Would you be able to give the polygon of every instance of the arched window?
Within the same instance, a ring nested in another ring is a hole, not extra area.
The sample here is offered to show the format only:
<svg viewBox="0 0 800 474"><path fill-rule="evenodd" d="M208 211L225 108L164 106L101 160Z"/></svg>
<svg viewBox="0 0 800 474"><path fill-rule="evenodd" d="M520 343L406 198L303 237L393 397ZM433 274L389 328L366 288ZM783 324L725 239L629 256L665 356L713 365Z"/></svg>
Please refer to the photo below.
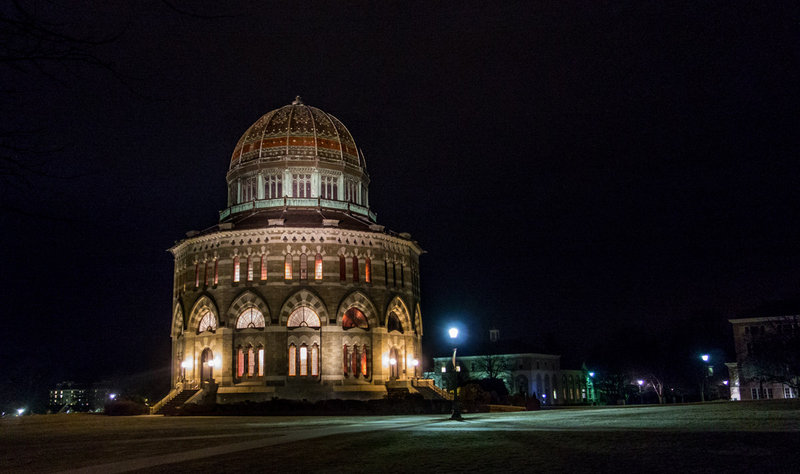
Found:
<svg viewBox="0 0 800 474"><path fill-rule="evenodd" d="M289 371L289 376L296 376L296 347L294 343L289 345L288 355Z"/></svg>
<svg viewBox="0 0 800 474"><path fill-rule="evenodd" d="M319 347L316 343L311 346L311 376L319 376Z"/></svg>
<svg viewBox="0 0 800 474"><path fill-rule="evenodd" d="M403 328L401 323L398 317L394 311L391 311L388 317L387 324L387 332L396 331L403 333Z"/></svg>
<svg viewBox="0 0 800 474"><path fill-rule="evenodd" d="M264 348L260 346L259 345L258 352L258 373L259 377L264 375Z"/></svg>
<svg viewBox="0 0 800 474"><path fill-rule="evenodd" d="M345 280L346 282L346 260L344 256L340 254L339 258L340 276L340 281L344 282Z"/></svg>
<svg viewBox="0 0 800 474"><path fill-rule="evenodd" d="M248 346L248 376L253 376L256 372L256 362L254 350L252 346Z"/></svg>
<svg viewBox="0 0 800 474"><path fill-rule="evenodd" d="M365 263L365 282L367 283L371 283L371 262L370 258L366 258Z"/></svg>
<svg viewBox="0 0 800 474"><path fill-rule="evenodd" d="M247 258L247 281L253 281L254 276L253 261L252 256L248 255Z"/></svg>
<svg viewBox="0 0 800 474"><path fill-rule="evenodd" d="M344 375L348 375L349 371L349 362L348 351L348 347L345 343L345 345L343 345L343 371Z"/></svg>
<svg viewBox="0 0 800 474"><path fill-rule="evenodd" d="M239 282L240 280L240 265L239 258L238 256L234 256L233 261L233 282Z"/></svg>
<svg viewBox="0 0 800 474"><path fill-rule="evenodd" d="M362 329L369 329L369 324L367 319L365 315L359 309L355 308L350 308L344 313L342 320L342 328L346 330L358 327Z"/></svg>
<svg viewBox="0 0 800 474"><path fill-rule="evenodd" d="M287 323L287 327L292 328L307 327L320 328L320 320L318 315L310 308L305 306L301 306L293 311L288 318Z"/></svg>
<svg viewBox="0 0 800 474"><path fill-rule="evenodd" d="M358 367L360 359L359 354L359 348L358 344L353 346L353 351L351 355L352 358L351 365L354 377L358 377L359 373Z"/></svg>
<svg viewBox="0 0 800 474"><path fill-rule="evenodd" d="M284 276L285 280L290 280L293 278L292 265L292 258L291 254L287 254L285 257L284 272Z"/></svg>
<svg viewBox="0 0 800 474"><path fill-rule="evenodd" d="M209 285L209 279L210 275L209 272L209 263L207 260L204 265L204 285L207 286Z"/></svg>
<svg viewBox="0 0 800 474"><path fill-rule="evenodd" d="M368 348L365 344L361 353L361 372L362 376L367 377L368 375L368 367L367 363L368 359L367 354Z"/></svg>
<svg viewBox="0 0 800 474"><path fill-rule="evenodd" d="M359 261L357 256L353 256L352 259L352 267L353 281L355 282L359 282L360 275L359 266Z"/></svg>
<svg viewBox="0 0 800 474"><path fill-rule="evenodd" d="M241 346L239 346L237 352L237 375L238 377L242 377L244 373L245 362L244 359L244 352Z"/></svg>
<svg viewBox="0 0 800 474"><path fill-rule="evenodd" d="M256 307L249 307L240 313L236 323L236 329L257 328L262 330L265 326L265 319L262 313Z"/></svg>
<svg viewBox="0 0 800 474"><path fill-rule="evenodd" d="M201 333L207 331L215 331L217 328L216 318L214 316L210 311L206 310L200 319L198 330Z"/></svg>
<svg viewBox="0 0 800 474"><path fill-rule="evenodd" d="M308 276L308 269L307 254L304 253L300 255L300 279L303 280L307 280Z"/></svg>
<svg viewBox="0 0 800 474"><path fill-rule="evenodd" d="M302 344L300 347L299 356L299 376L308 376L308 348L306 344Z"/></svg>
<svg viewBox="0 0 800 474"><path fill-rule="evenodd" d="M266 281L268 276L267 271L267 264L266 255L262 254L260 258L260 277L262 281Z"/></svg>
<svg viewBox="0 0 800 474"><path fill-rule="evenodd" d="M323 262L322 255L320 254L316 254L315 261L315 279L318 280L322 280L323 278Z"/></svg>

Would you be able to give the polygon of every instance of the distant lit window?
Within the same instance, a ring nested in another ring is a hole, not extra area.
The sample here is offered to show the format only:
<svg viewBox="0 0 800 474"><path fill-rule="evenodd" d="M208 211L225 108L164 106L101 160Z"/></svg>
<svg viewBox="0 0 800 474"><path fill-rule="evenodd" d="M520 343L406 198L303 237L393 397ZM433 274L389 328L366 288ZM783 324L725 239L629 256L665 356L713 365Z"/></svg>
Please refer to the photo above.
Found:
<svg viewBox="0 0 800 474"><path fill-rule="evenodd" d="M292 265L292 258L291 254L287 254L285 257L284 272L284 276L285 280L290 280L293 278Z"/></svg>
<svg viewBox="0 0 800 474"><path fill-rule="evenodd" d="M268 276L267 271L267 262L266 255L262 254L260 258L260 273L261 273L260 277L262 281L266 281Z"/></svg>
<svg viewBox="0 0 800 474"><path fill-rule="evenodd" d="M324 199L334 200L338 200L338 178L330 176L322 176L321 183L320 196Z"/></svg>
<svg viewBox="0 0 800 474"><path fill-rule="evenodd" d="M340 276L340 281L346 281L346 260L344 256L340 254L339 258Z"/></svg>
<svg viewBox="0 0 800 474"><path fill-rule="evenodd" d="M196 262L195 267L195 288L198 288L200 284L200 271L199 262Z"/></svg>
<svg viewBox="0 0 800 474"><path fill-rule="evenodd" d="M304 253L300 255L300 279L303 280L307 280L308 276L308 263L307 254Z"/></svg>
<svg viewBox="0 0 800 474"><path fill-rule="evenodd" d="M369 329L369 324L367 319L363 312L356 308L350 308L344 313L342 320L342 328L345 329L359 328L364 329Z"/></svg>
<svg viewBox="0 0 800 474"><path fill-rule="evenodd" d="M397 331L403 334L403 328L401 323L398 317L394 311L389 313L387 324L387 332Z"/></svg>
<svg viewBox="0 0 800 474"><path fill-rule="evenodd" d="M217 328L216 318L214 316L210 311L206 310L200 319L198 330L201 333L207 331L215 331Z"/></svg>
<svg viewBox="0 0 800 474"><path fill-rule="evenodd" d="M357 256L353 256L352 259L352 277L354 282L359 282L360 275L359 266L359 261Z"/></svg>
<svg viewBox="0 0 800 474"><path fill-rule="evenodd" d="M263 377L264 373L264 351L263 347L259 347L258 352L258 375Z"/></svg>
<svg viewBox="0 0 800 474"><path fill-rule="evenodd" d="M256 362L254 350L252 346L248 346L248 376L253 376L256 372Z"/></svg>
<svg viewBox="0 0 800 474"><path fill-rule="evenodd" d="M247 281L253 281L254 275L253 265L253 261L252 256L248 255L247 260Z"/></svg>
<svg viewBox="0 0 800 474"><path fill-rule="evenodd" d="M219 280L218 269L218 260L219 259L215 258L214 263L214 275L213 284L216 285L217 285Z"/></svg>
<svg viewBox="0 0 800 474"><path fill-rule="evenodd" d="M308 347L304 344L300 346L299 357L299 362L300 366L299 375L302 376L308 376Z"/></svg>
<svg viewBox="0 0 800 474"><path fill-rule="evenodd" d="M365 344L361 353L361 372L364 377L368 376L367 351L367 347Z"/></svg>
<svg viewBox="0 0 800 474"><path fill-rule="evenodd" d="M239 258L238 256L234 256L233 261L233 282L239 282L240 280L240 265Z"/></svg>
<svg viewBox="0 0 800 474"><path fill-rule="evenodd" d="M287 327L292 328L307 327L320 328L320 318L312 309L306 306L301 306L293 311L290 315L287 321Z"/></svg>
<svg viewBox="0 0 800 474"><path fill-rule="evenodd" d="M310 359L311 367L311 376L319 376L319 348L317 344L313 344L311 347L311 361Z"/></svg>
<svg viewBox="0 0 800 474"><path fill-rule="evenodd" d="M366 258L365 263L365 282L367 283L371 283L371 262L370 258Z"/></svg>
<svg viewBox="0 0 800 474"><path fill-rule="evenodd" d="M209 285L209 277L210 279L209 268L210 262L206 261L204 264L204 285L207 286Z"/></svg>
<svg viewBox="0 0 800 474"><path fill-rule="evenodd" d="M296 359L297 355L296 350L296 346L290 343L288 353L288 361L289 365L288 369L289 373L289 376L296 376Z"/></svg>
<svg viewBox="0 0 800 474"><path fill-rule="evenodd" d="M244 356L245 358L243 349L240 346L237 351L237 375L238 377L242 377L244 373L244 367L245 365Z"/></svg>
<svg viewBox="0 0 800 474"><path fill-rule="evenodd" d="M265 319L262 313L256 307L250 307L242 311L237 320L236 325L236 329L255 328L263 329L265 326Z"/></svg>
<svg viewBox="0 0 800 474"><path fill-rule="evenodd" d="M323 278L323 259L321 254L316 254L315 261L315 279L318 280L322 280Z"/></svg>
<svg viewBox="0 0 800 474"><path fill-rule="evenodd" d="M292 185L293 197L306 198L311 197L311 174L293 174Z"/></svg>
<svg viewBox="0 0 800 474"><path fill-rule="evenodd" d="M264 176L264 195L266 199L272 199L279 198L283 196L282 182L282 176L277 175Z"/></svg>

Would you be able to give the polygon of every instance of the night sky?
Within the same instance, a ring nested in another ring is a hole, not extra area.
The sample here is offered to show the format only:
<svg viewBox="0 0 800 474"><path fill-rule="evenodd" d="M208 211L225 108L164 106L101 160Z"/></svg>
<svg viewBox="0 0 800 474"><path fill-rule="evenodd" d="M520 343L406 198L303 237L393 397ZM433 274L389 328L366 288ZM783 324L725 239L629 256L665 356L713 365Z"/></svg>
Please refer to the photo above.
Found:
<svg viewBox="0 0 800 474"><path fill-rule="evenodd" d="M709 349L729 351L726 319L766 301L797 297L800 264L798 163L800 92L800 10L795 2L519 2L377 2L379 6L350 2L262 2L221 7L214 2L98 2L94 7L58 1L22 3L49 31L100 42L45 42L58 59L12 58L10 51L30 51L35 41L8 22L1 24L2 154L1 181L3 340L0 350L6 380L34 374L45 383L62 380L91 382L110 377L162 377L168 364L173 260L166 250L190 230L213 226L226 203L225 175L233 148L244 131L264 113L289 103L296 96L342 120L364 152L370 177L370 203L380 223L397 232L409 232L428 253L421 258L423 338L428 356L441 351L443 327L460 320L474 343L494 324L504 337L528 338L535 347L561 354L572 367L595 356L599 346L628 348L634 335L657 338L698 327L722 327L718 333L691 335ZM10 4L0 8L4 18L23 18Z"/></svg>

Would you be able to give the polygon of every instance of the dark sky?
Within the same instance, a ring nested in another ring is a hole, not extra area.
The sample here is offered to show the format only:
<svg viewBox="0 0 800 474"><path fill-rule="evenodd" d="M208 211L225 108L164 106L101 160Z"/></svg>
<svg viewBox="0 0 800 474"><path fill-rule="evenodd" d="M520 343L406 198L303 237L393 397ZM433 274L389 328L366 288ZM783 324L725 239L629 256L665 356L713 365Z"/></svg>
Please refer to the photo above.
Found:
<svg viewBox="0 0 800 474"><path fill-rule="evenodd" d="M595 344L616 344L615 335L641 333L657 337L704 313L723 320L764 301L797 296L800 261L798 206L798 117L800 73L800 11L794 2L509 2L378 2L379 6L350 2L266 2L220 7L214 2L99 2L95 7L59 2L22 2L52 30L80 38L108 39L108 43L73 45L91 60L1 61L3 146L14 145L31 168L2 170L2 281L4 337L0 357L16 370L40 372L53 379L95 380L113 374L144 374L168 364L173 261L166 250L187 231L212 226L226 203L225 176L230 155L241 134L264 113L289 103L296 95L345 122L365 154L371 179L370 200L380 223L398 232L410 232L428 253L421 260L425 346L432 353L447 322L461 321L477 341L493 323L507 337L525 337L579 362L589 357ZM2 34L25 44L4 22ZM20 15L6 5L3 16Z"/></svg>

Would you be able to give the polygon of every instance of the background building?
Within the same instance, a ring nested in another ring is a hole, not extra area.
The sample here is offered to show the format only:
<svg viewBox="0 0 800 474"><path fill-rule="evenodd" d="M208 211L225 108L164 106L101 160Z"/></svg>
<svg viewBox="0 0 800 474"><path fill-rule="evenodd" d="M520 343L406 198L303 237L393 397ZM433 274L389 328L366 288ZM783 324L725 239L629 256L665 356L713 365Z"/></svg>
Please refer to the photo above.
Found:
<svg viewBox="0 0 800 474"><path fill-rule="evenodd" d="M347 128L336 117L303 103L298 97L293 103L265 114L244 133L233 151L227 176L228 207L221 212L218 224L199 232L194 231L170 249L175 261L172 318L172 391L167 399L188 388L215 391L217 401L263 400L275 397L295 399L376 398L385 395L387 382L403 384L418 373L421 356L422 319L420 309L419 256L424 252L409 234L392 232L379 225L369 205L369 181L365 159Z"/></svg>

